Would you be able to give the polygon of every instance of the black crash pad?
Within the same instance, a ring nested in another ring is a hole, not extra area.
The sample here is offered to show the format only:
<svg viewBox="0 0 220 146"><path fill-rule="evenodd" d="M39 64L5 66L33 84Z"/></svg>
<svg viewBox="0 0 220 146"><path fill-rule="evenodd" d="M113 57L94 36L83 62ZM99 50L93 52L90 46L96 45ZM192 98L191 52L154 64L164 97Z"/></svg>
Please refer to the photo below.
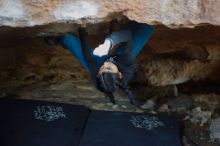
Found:
<svg viewBox="0 0 220 146"><path fill-rule="evenodd" d="M92 111L89 116L89 118L82 138L79 146L181 146L179 127L179 123L178 119L174 116L144 114L120 112L95 111Z"/></svg>
<svg viewBox="0 0 220 146"><path fill-rule="evenodd" d="M77 146L79 143L81 135L89 113L88 109L82 106L78 106L66 104L55 103L39 101L21 100L0 100L0 146Z"/></svg>

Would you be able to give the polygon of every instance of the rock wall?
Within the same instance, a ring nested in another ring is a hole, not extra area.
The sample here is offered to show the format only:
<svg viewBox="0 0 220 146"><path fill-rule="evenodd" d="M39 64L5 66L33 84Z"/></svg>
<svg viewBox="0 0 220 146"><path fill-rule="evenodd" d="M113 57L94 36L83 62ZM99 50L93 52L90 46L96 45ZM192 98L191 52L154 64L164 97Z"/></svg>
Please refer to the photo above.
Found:
<svg viewBox="0 0 220 146"><path fill-rule="evenodd" d="M167 28L166 27L158 26L155 32L150 41L140 56L138 61L141 67L145 73L145 76L149 83L153 85L159 86L164 85L162 86L184 83L190 81L199 81L210 80L219 81L220 79L219 75L220 69L220 27L208 26L204 26L196 27L192 29L187 29L185 28L176 30Z"/></svg>
<svg viewBox="0 0 220 146"><path fill-rule="evenodd" d="M0 25L18 27L32 26L39 25L47 24L57 22L91 23L95 23L99 22L108 21L117 15L122 15L126 16L131 20L135 20L139 22L153 24L163 24L170 27L192 27L196 25L201 24L207 23L215 25L220 25L220 0L61 0L4 0L0 0Z"/></svg>
<svg viewBox="0 0 220 146"><path fill-rule="evenodd" d="M136 81L146 83L148 83L154 86L163 86L184 83L190 81L199 81L208 80L219 81L220 63L220 27L208 25L210 26L201 26L191 29L187 28L177 29L171 29L164 26L155 26L155 32L141 53L138 57L137 61L141 75L137 75ZM87 72L83 70L82 66L78 63L68 50L66 50L59 46L50 46L45 43L43 35L52 33L56 34L55 30L69 31L76 28L74 25L50 25L46 26L27 28L16 28L4 27L0 33L0 79L2 84L7 81L14 80L21 80L25 82L34 81L58 81L71 79L82 80L89 77ZM107 33L102 30L107 30L108 26L107 24L96 24L88 26L91 41L95 47L104 40L103 39ZM58 31L59 34L64 33Z"/></svg>

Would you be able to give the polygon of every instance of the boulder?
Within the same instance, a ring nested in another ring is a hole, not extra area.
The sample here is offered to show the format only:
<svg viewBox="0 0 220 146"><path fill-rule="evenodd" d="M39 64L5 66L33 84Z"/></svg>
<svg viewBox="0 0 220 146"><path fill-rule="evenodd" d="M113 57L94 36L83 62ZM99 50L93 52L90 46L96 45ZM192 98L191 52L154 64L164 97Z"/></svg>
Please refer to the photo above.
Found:
<svg viewBox="0 0 220 146"><path fill-rule="evenodd" d="M96 23L106 21L108 21L114 17L119 15L123 15L127 17L131 20L144 23L153 24L163 24L169 27L193 27L200 24L205 24L207 23L215 25L220 25L220 1L218 0L152 0L84 0L29 0L31 1L23 0L0 0L0 26L5 25L3 26L22 27L29 26L42 25L52 23L68 22L75 23Z"/></svg>

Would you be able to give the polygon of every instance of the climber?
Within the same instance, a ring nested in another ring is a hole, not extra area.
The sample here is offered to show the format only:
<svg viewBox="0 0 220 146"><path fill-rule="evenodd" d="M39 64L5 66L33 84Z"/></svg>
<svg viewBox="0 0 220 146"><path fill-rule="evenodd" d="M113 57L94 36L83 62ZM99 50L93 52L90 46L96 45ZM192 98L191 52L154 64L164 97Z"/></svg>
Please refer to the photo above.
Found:
<svg viewBox="0 0 220 146"><path fill-rule="evenodd" d="M117 20L118 19L113 19L110 23L110 33L105 39L103 43L93 49L89 45L88 34L85 27L80 27L78 30L79 34L79 38L73 35L67 35L55 41L65 48L69 49L71 52L89 73L91 75L93 82L98 89L106 95L112 103L115 103L113 92L120 88L124 91L128 98L131 104L136 104L136 98L132 93L129 87L129 82L135 74L136 68L135 59L150 37L153 31L152 26L146 24L142 24L131 21L121 26Z"/></svg>

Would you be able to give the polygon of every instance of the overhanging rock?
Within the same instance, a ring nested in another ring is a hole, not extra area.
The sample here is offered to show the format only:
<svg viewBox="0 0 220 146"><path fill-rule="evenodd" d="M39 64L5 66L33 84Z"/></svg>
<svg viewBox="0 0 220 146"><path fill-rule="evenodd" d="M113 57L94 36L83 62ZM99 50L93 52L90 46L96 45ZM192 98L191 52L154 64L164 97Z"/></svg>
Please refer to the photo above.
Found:
<svg viewBox="0 0 220 146"><path fill-rule="evenodd" d="M114 17L118 15L123 15L128 17L129 19L144 23L153 24L163 24L170 27L193 27L200 24L204 24L220 25L220 0L61 0L4 0L0 0L0 26L24 27L29 26L42 25L50 23L62 22L81 23L96 23L109 20Z"/></svg>

